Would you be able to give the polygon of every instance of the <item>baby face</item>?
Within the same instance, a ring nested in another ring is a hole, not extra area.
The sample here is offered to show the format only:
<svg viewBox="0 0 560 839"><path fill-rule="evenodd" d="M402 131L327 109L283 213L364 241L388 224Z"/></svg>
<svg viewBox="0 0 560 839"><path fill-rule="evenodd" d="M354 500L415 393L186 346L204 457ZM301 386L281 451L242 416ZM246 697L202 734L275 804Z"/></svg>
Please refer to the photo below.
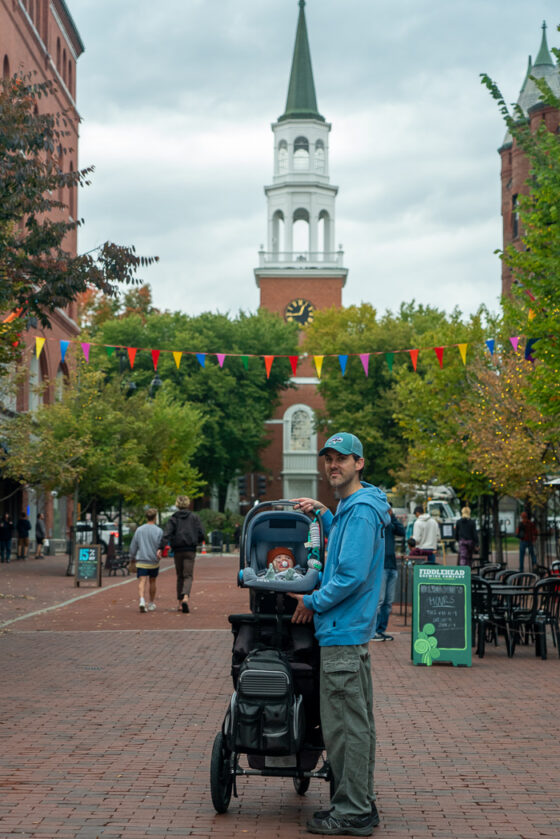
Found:
<svg viewBox="0 0 560 839"><path fill-rule="evenodd" d="M276 572L284 571L288 569L293 567L294 563L290 555L284 554L278 554L272 562L272 566Z"/></svg>

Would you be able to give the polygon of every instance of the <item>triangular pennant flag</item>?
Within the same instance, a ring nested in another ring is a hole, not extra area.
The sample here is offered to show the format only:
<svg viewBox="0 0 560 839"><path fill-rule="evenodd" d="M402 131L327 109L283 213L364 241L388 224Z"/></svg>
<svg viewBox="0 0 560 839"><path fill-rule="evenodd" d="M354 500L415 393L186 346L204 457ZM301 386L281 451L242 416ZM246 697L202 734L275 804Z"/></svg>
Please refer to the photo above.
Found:
<svg viewBox="0 0 560 839"><path fill-rule="evenodd" d="M196 357L198 361L202 368L205 368L205 362L206 354L204 353L196 353Z"/></svg>
<svg viewBox="0 0 560 839"><path fill-rule="evenodd" d="M64 361L67 350L70 343L68 340L60 340L60 341L61 363L65 362Z"/></svg>
<svg viewBox="0 0 560 839"><path fill-rule="evenodd" d="M133 368L136 354L137 350L137 348L128 347L127 350L130 365L131 369Z"/></svg>
<svg viewBox="0 0 560 839"><path fill-rule="evenodd" d="M517 352L518 348L519 340L519 336L512 336L514 337L510 337L510 341L515 352Z"/></svg>
<svg viewBox="0 0 560 839"><path fill-rule="evenodd" d="M388 367L391 372L393 368L394 354L394 353L390 352L392 353L386 353L385 356Z"/></svg>
<svg viewBox="0 0 560 839"><path fill-rule="evenodd" d="M417 362L419 350L417 349L410 349L409 352L413 368L416 372L417 366Z"/></svg>
<svg viewBox="0 0 560 839"><path fill-rule="evenodd" d="M323 355L313 356L316 370L318 378L321 378L322 369L324 357Z"/></svg>
<svg viewBox="0 0 560 839"><path fill-rule="evenodd" d="M460 354L460 355L464 365L466 365L466 357L468 345L467 343L457 344Z"/></svg>
<svg viewBox="0 0 560 839"><path fill-rule="evenodd" d="M157 368L160 354L160 350L152 350L151 353L154 369L157 372Z"/></svg>
<svg viewBox="0 0 560 839"><path fill-rule="evenodd" d="M527 340L525 351L525 359L534 362L535 358L533 355L533 349L535 345L540 339L538 338L531 338Z"/></svg>
<svg viewBox="0 0 560 839"><path fill-rule="evenodd" d="M173 355L177 370L178 368L179 370L180 366L182 357L182 352L177 351L173 351Z"/></svg>
<svg viewBox="0 0 560 839"><path fill-rule="evenodd" d="M533 309L529 309L528 315L528 319L530 323L536 316L536 314Z"/></svg>
<svg viewBox="0 0 560 839"><path fill-rule="evenodd" d="M217 353L216 355L219 365L220 369L223 368L224 363L226 355L226 354L221 353Z"/></svg>
<svg viewBox="0 0 560 839"><path fill-rule="evenodd" d="M264 355L264 360L266 372L267 379L269 378L273 361L274 361L274 356L272 355Z"/></svg>
<svg viewBox="0 0 560 839"><path fill-rule="evenodd" d="M35 344L36 358L39 358L43 349L46 339L42 337L36 337L35 340Z"/></svg>
<svg viewBox="0 0 560 839"><path fill-rule="evenodd" d="M297 372L297 367L299 359L299 356L290 356L289 358L293 376L296 376Z"/></svg>
<svg viewBox="0 0 560 839"><path fill-rule="evenodd" d="M369 375L369 353L364 353L366 354L360 354L360 358L366 377Z"/></svg>
<svg viewBox="0 0 560 839"><path fill-rule="evenodd" d="M115 352L116 348L112 346L106 346L106 349L107 355L110 359Z"/></svg>
<svg viewBox="0 0 560 839"><path fill-rule="evenodd" d="M87 363L89 363L89 355L91 344L86 342L80 344L85 358Z"/></svg>
<svg viewBox="0 0 560 839"><path fill-rule="evenodd" d="M248 356L242 356L241 358L242 364L245 370L248 371L249 361L249 360Z"/></svg>
<svg viewBox="0 0 560 839"><path fill-rule="evenodd" d="M490 339L485 342L488 349L492 357L494 353L495 341L494 339Z"/></svg>
<svg viewBox="0 0 560 839"><path fill-rule="evenodd" d="M440 368L441 370L443 367L443 356L444 348L442 347L434 347L434 349L436 356L437 356Z"/></svg>
<svg viewBox="0 0 560 839"><path fill-rule="evenodd" d="M347 363L348 361L348 355L339 355L338 357L341 370L343 376L345 375Z"/></svg>

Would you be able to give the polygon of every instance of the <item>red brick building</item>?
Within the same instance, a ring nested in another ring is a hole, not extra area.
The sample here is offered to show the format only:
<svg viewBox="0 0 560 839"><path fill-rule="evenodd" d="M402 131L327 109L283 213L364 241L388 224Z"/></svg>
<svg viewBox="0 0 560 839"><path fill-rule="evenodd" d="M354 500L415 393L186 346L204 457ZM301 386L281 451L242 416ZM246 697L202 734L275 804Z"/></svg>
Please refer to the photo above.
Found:
<svg viewBox="0 0 560 839"><path fill-rule="evenodd" d="M261 247L259 267L254 272L260 292L260 307L282 314L287 320L295 320L303 329L315 310L342 305L342 291L348 272L343 266L341 248L335 248L335 201L338 189L329 182L329 138L331 127L318 111L303 0L299 0L299 16L287 99L285 111L272 126L274 137L274 167L272 183L265 187L268 215L267 248ZM296 389L285 393L276 415L268 424L270 445L262 454L268 477L266 499L286 498L303 495L318 498L326 503L332 503L332 495L319 468L317 452L324 439L313 430L314 412L322 405L317 389L317 373L311 359L305 359L300 365L294 378Z"/></svg>
<svg viewBox="0 0 560 839"><path fill-rule="evenodd" d="M534 63L529 55L528 68L517 102L528 121L532 131L536 130L539 124L544 123L553 134L558 132L560 121L559 111L542 102L540 91L530 76L545 80L556 95L560 97L560 72L549 51L546 35L546 25L544 22L540 48ZM528 193L529 162L508 131L499 152L501 157L501 182L503 229L503 247L520 242L521 231L517 207L519 195ZM512 277L510 267L502 260L502 294L509 294L512 284Z"/></svg>
<svg viewBox="0 0 560 839"><path fill-rule="evenodd" d="M63 171L75 171L78 166L78 138L79 116L76 106L77 61L85 49L65 0L0 0L0 58L3 76L32 73L37 83L52 79L56 87L56 94L40 101L39 107L52 112L64 112L69 124L70 135L67 141L68 152L59 160ZM42 398L47 403L52 403L66 370L61 363L59 340L72 340L79 332L75 319L78 311L73 303L66 311L58 310L51 317L52 329L46 331L30 322L23 336L26 346L25 360L29 365L29 376L15 403L3 406L9 410L25 411L36 406L39 398L33 389L43 382L49 382ZM13 494L15 486L0 480L0 505L0 513L7 511L16 516L21 509L27 509L33 525L38 511L44 511L49 537L65 540L71 512L66 499L52 497L38 498L34 492L20 492ZM77 190L62 189L58 197L66 206L66 217L77 218ZM77 239L75 231L67 239L65 246L72 255L77 253ZM38 360L35 353L35 337L45 338L44 347Z"/></svg>

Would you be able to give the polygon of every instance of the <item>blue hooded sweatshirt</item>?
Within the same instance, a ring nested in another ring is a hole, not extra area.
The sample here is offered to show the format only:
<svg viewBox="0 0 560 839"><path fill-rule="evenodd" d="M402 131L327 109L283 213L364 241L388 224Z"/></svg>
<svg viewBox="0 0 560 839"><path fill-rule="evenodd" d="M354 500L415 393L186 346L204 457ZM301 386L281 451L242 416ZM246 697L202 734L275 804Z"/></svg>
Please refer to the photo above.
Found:
<svg viewBox="0 0 560 839"><path fill-rule="evenodd" d="M323 515L323 523L328 539L328 550L321 587L310 595L304 595L303 604L314 611L315 633L320 646L334 646L357 645L367 643L373 634L383 572L385 547L385 528L390 522L389 507L385 494L375 486L362 482L362 488L340 500L335 515L328 511Z"/></svg>

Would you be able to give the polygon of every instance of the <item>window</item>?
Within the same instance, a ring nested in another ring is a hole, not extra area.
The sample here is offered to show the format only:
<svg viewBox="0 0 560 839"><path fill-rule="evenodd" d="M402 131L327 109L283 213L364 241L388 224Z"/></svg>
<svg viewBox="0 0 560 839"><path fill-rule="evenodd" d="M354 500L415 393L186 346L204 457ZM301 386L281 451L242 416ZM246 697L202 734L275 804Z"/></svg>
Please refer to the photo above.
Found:
<svg viewBox="0 0 560 839"><path fill-rule="evenodd" d="M331 229L329 213L325 210L322 210L319 215L318 238L318 247L319 251L325 254L332 251L330 236Z"/></svg>
<svg viewBox="0 0 560 839"><path fill-rule="evenodd" d="M56 67L59 72L60 72L61 68L61 44L60 39L61 38L57 37L56 48Z"/></svg>
<svg viewBox="0 0 560 839"><path fill-rule="evenodd" d="M518 196L516 193L512 198L512 236L515 240L519 235L519 221L518 200Z"/></svg>
<svg viewBox="0 0 560 839"><path fill-rule="evenodd" d="M10 67L9 60L7 55L5 55L3 61L3 69L2 76L3 74L3 79L6 79L10 77Z"/></svg>
<svg viewBox="0 0 560 839"><path fill-rule="evenodd" d="M325 152L324 145L322 140L317 140L315 146L315 168L318 173L325 173Z"/></svg>
<svg viewBox="0 0 560 839"><path fill-rule="evenodd" d="M294 142L294 169L300 171L309 169L309 142L305 137L299 136Z"/></svg>
<svg viewBox="0 0 560 839"><path fill-rule="evenodd" d="M303 208L299 208L294 212L293 217L292 240L293 238L293 251L297 254L296 258L302 261L308 258L310 236L309 223L309 214L307 210Z"/></svg>
<svg viewBox="0 0 560 839"><path fill-rule="evenodd" d="M68 62L68 88L71 94L73 95L73 69L72 62L70 59Z"/></svg>
<svg viewBox="0 0 560 839"><path fill-rule="evenodd" d="M274 213L272 227L272 252L277 255L283 252L284 248L284 214L279 210Z"/></svg>
<svg viewBox="0 0 560 839"><path fill-rule="evenodd" d="M63 49L62 58L62 74L63 80L66 84L67 78L67 62L66 49Z"/></svg>
<svg viewBox="0 0 560 839"><path fill-rule="evenodd" d="M312 419L309 411L303 408L295 411L292 415L290 425L290 443L289 447L291 451L311 451L312 430Z"/></svg>
<svg viewBox="0 0 560 839"><path fill-rule="evenodd" d="M279 144L278 151L278 173L281 174L288 172L288 147L286 141L282 140Z"/></svg>
<svg viewBox="0 0 560 839"><path fill-rule="evenodd" d="M68 203L69 213L72 219L75 219L76 217L75 199L76 191L75 186L71 185L69 188L69 196ZM69 170L70 174L74 172L74 167L72 162L70 162Z"/></svg>

